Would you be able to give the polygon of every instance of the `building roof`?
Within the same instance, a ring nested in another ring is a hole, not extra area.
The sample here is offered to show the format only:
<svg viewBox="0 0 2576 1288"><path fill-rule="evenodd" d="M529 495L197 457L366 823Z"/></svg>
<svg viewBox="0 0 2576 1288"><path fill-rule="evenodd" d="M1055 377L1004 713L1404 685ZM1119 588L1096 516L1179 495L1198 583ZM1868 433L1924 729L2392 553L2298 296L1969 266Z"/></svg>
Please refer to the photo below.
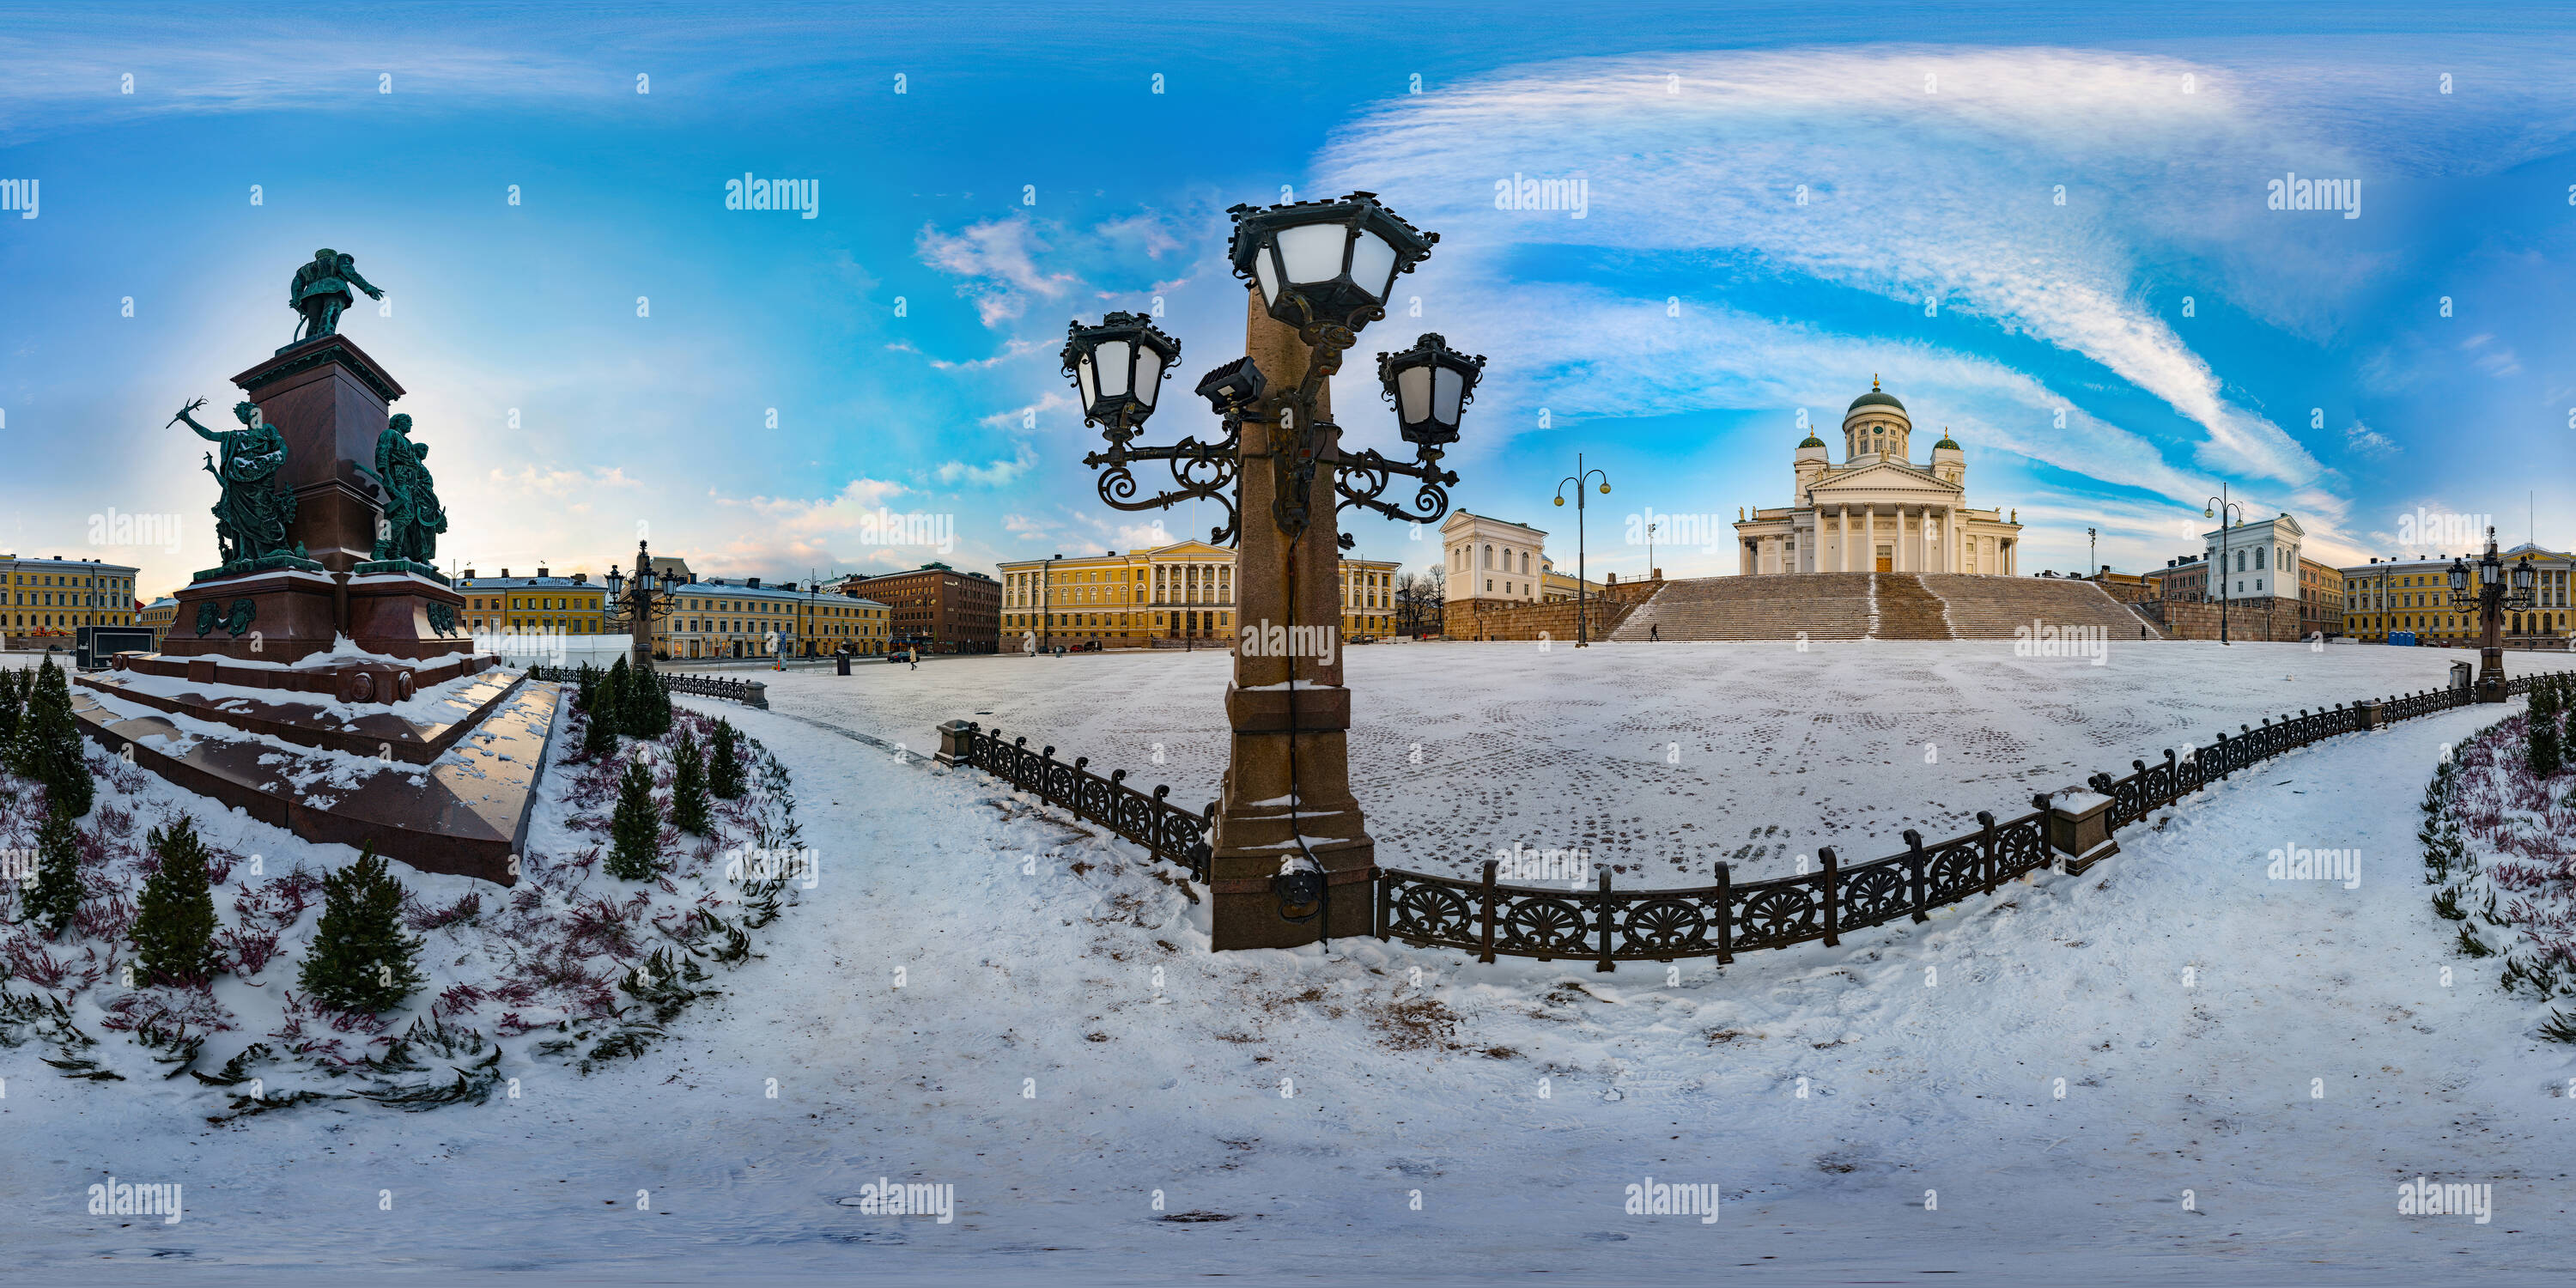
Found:
<svg viewBox="0 0 2576 1288"><path fill-rule="evenodd" d="M1800 449L1811 448L1822 448L1828 445L1817 435L1811 431L1809 435L1797 445Z"/></svg>
<svg viewBox="0 0 2576 1288"><path fill-rule="evenodd" d="M669 593L707 597L752 598L784 602L816 600L848 601L866 606L888 607L881 602L858 596L844 595L834 591L808 591L793 583L785 585L766 585L756 588L740 583L716 580L705 582L692 582L668 589Z"/></svg>
<svg viewBox="0 0 2576 1288"><path fill-rule="evenodd" d="M493 577L457 578L451 583L456 589L481 591L537 589L605 592L601 583L585 581L576 582L571 577L542 577Z"/></svg>
<svg viewBox="0 0 2576 1288"><path fill-rule="evenodd" d="M1865 406L1881 405L1891 407L1901 413L1905 412L1904 405L1895 397L1881 390L1878 378L1874 375L1871 391L1860 396L1851 403L1847 411L1856 411Z"/></svg>

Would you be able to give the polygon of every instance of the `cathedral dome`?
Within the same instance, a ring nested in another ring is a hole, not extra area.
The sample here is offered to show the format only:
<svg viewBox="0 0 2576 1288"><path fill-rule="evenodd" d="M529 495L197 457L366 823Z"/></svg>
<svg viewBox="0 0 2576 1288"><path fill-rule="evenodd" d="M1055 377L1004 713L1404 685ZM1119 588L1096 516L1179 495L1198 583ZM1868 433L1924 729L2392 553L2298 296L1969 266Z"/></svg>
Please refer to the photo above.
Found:
<svg viewBox="0 0 2576 1288"><path fill-rule="evenodd" d="M1816 448L1822 448L1828 445L1817 435L1811 431L1809 436L1798 444L1799 449Z"/></svg>
<svg viewBox="0 0 2576 1288"><path fill-rule="evenodd" d="M1904 406L1897 398L1880 390L1878 379L1874 376L1872 390L1856 398L1847 409L1847 414L1867 406L1885 406L1893 408L1901 414L1905 411Z"/></svg>

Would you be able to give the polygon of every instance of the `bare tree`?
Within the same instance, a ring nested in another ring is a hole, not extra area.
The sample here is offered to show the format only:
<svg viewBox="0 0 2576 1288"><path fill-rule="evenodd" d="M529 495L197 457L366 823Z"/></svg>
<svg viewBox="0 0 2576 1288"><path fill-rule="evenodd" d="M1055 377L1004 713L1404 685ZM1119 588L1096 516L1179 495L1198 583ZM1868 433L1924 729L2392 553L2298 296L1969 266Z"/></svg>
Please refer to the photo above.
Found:
<svg viewBox="0 0 2576 1288"><path fill-rule="evenodd" d="M1438 634L1442 628L1445 599L1445 569L1435 563L1422 572L1399 573L1396 589L1398 631L1406 635Z"/></svg>

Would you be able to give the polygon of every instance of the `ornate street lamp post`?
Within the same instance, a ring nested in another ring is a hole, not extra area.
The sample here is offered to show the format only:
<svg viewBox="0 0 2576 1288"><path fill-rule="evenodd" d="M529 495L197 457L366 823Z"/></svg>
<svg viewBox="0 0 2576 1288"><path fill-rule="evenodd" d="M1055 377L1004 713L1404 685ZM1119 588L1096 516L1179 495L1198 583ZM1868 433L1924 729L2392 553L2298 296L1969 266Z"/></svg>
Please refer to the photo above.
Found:
<svg viewBox="0 0 2576 1288"><path fill-rule="evenodd" d="M1334 200L1233 209L1232 269L1247 285L1246 354L1204 375L1194 388L1221 420L1223 435L1210 442L1191 435L1168 447L1133 446L1181 347L1140 314L1110 313L1098 325L1071 324L1062 357L1089 423L1101 428L1109 450L1086 455L1105 505L1134 512L1205 497L1226 507L1210 543L1236 548L1234 677L1225 700L1233 740L1211 839L1212 946L1219 949L1289 946L1373 930L1374 844L1348 782L1346 745L1351 699L1343 681L1337 563L1353 539L1338 532L1338 510L1355 505L1414 524L1439 521L1457 476L1438 465L1484 365L1428 334L1402 353L1380 355L1379 380L1417 457L1409 463L1342 449L1327 384L1367 323L1380 319L1394 280L1427 257L1437 237L1417 231L1365 191ZM1172 489L1141 497L1132 466L1162 461L1172 474ZM1398 475L1419 483L1409 508L1378 499Z"/></svg>
<svg viewBox="0 0 2576 1288"><path fill-rule="evenodd" d="M2218 517L2221 527L2220 559L2214 570L2222 609L2222 644L2231 644L2228 625L2228 610L2231 597L2226 583L2230 570L2228 566L2228 533L2230 529L2229 512L2233 511L2234 525L2243 524L2243 504L2226 500L2226 486L2222 483L2222 494L2209 499L2203 517Z"/></svg>
<svg viewBox="0 0 2576 1288"><path fill-rule="evenodd" d="M605 624L613 631L621 626L629 630L631 638L630 665L637 668L651 668L651 623L656 615L674 605L676 587L664 588L653 569L645 541L639 540L635 569L631 582L613 564L605 576L607 595L604 605Z"/></svg>
<svg viewBox="0 0 2576 1288"><path fill-rule="evenodd" d="M1585 471L1582 454L1578 452L1578 472L1561 481L1553 504L1560 507L1565 504L1564 489L1569 483L1574 487L1578 517L1578 634L1576 647L1588 647L1588 614L1586 596L1588 584L1585 568L1584 514L1587 498L1585 489L1591 475L1600 475L1599 491L1606 495L1612 490L1605 472L1597 467ZM1544 582L1542 577L1540 602L1544 603Z"/></svg>
<svg viewBox="0 0 2576 1288"><path fill-rule="evenodd" d="M2479 577L2475 588L2471 587L2471 567L2463 557L2456 558L2449 571L2450 603L2456 607L2475 607L2479 610L2481 631L2481 666L2475 687L2477 702L2501 703L2507 700L2506 678L2502 663L2502 626L2506 610L2525 610L2533 604L2535 573L2527 553L2512 566L2509 584L2498 550L2494 527L2489 526L2486 551L2476 567Z"/></svg>

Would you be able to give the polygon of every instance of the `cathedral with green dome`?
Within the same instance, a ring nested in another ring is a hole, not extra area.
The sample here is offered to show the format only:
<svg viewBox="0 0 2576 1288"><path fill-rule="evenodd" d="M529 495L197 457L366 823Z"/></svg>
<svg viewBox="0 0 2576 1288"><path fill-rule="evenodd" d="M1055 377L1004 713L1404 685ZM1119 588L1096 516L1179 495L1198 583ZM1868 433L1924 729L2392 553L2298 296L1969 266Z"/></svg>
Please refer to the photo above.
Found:
<svg viewBox="0 0 2576 1288"><path fill-rule="evenodd" d="M1842 449L1838 464L1829 443L1812 431L1795 449L1793 502L1782 507L1756 507L1738 521L1740 573L1747 575L1836 572L1891 572L2011 575L2017 571L2018 512L1966 505L1964 452L1945 431L1922 462L1910 457L1911 420L1902 402L1873 379L1872 388L1852 401L1841 423Z"/></svg>

